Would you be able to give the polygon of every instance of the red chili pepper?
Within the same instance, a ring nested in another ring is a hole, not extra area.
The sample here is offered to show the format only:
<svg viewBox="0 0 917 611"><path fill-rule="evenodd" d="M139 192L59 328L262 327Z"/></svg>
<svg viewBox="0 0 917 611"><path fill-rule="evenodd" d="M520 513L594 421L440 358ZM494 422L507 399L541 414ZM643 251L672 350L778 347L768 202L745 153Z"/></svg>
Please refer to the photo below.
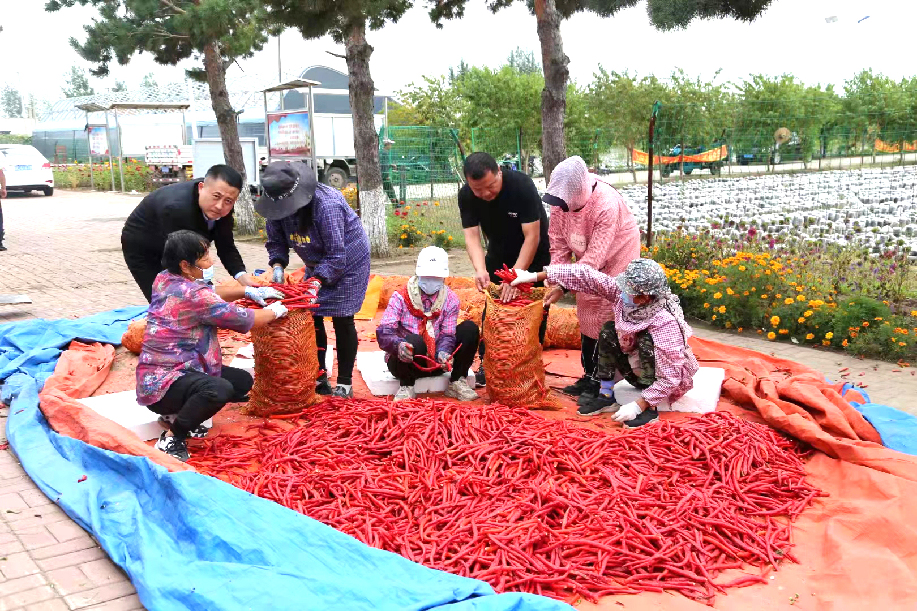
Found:
<svg viewBox="0 0 917 611"><path fill-rule="evenodd" d="M196 468L250 492L292 508L368 543L434 568L487 581L498 591L515 590L570 600L579 596L593 601L607 594L674 591L708 604L724 589L765 583L768 569L793 559L790 522L823 493L806 482L805 451L771 429L720 411L677 423L664 421L622 434L583 428L572 422L545 419L525 409L430 400L391 401L332 399L277 420L264 420L244 434L197 441L191 462ZM725 583L715 582L724 572L748 566L762 567L762 576L746 575Z"/></svg>
<svg viewBox="0 0 917 611"><path fill-rule="evenodd" d="M80 483L87 480L87 476L85 475L83 475L77 480L79 484Z"/></svg>
<svg viewBox="0 0 917 611"><path fill-rule="evenodd" d="M510 268L504 263L503 269L495 270L494 274L500 278L505 284L510 284L518 278L515 270ZM524 293L530 293L533 289L533 285L529 283L524 283L516 286L517 289Z"/></svg>

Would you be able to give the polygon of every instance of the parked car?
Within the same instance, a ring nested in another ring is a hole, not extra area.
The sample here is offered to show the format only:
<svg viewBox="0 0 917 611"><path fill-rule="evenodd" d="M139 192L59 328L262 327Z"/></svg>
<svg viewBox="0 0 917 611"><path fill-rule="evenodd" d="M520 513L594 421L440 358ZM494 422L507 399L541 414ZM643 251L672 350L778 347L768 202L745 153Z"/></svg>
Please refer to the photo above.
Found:
<svg viewBox="0 0 917 611"><path fill-rule="evenodd" d="M30 145L0 144L0 166L4 171L8 191L30 192L35 190L41 191L47 196L53 195L54 189L54 179L50 162L34 147Z"/></svg>

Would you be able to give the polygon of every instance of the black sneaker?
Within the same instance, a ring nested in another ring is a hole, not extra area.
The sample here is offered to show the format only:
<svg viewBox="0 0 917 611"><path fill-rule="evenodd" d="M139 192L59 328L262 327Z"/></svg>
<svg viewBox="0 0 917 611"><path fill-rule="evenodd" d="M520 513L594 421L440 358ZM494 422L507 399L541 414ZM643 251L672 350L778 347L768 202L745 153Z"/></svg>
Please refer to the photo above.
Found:
<svg viewBox="0 0 917 611"><path fill-rule="evenodd" d="M182 462L187 462L190 457L185 440L177 438L163 431L154 447L163 452Z"/></svg>
<svg viewBox="0 0 917 611"><path fill-rule="evenodd" d="M334 388L332 392L332 396L338 398L345 398L349 399L354 397L352 386L348 389L341 385L339 385Z"/></svg>
<svg viewBox="0 0 917 611"><path fill-rule="evenodd" d="M475 380L477 388L486 387L486 378L484 368L482 364L475 374Z"/></svg>
<svg viewBox="0 0 917 611"><path fill-rule="evenodd" d="M329 383L327 374L322 374L316 381L316 386L315 390L316 394L328 396L332 395L333 390Z"/></svg>
<svg viewBox="0 0 917 611"><path fill-rule="evenodd" d="M635 418L623 423L623 428L628 429L638 428L651 422L658 420L658 411L653 408L645 410Z"/></svg>
<svg viewBox="0 0 917 611"><path fill-rule="evenodd" d="M4 244L0 244L0 251L6 251L7 249L8 248L3 245Z"/></svg>
<svg viewBox="0 0 917 611"><path fill-rule="evenodd" d="M588 394L595 396L599 395L600 386L599 382L592 379L586 376L583 376L574 383L563 388L562 392L568 395L575 396L580 396Z"/></svg>
<svg viewBox="0 0 917 611"><path fill-rule="evenodd" d="M578 415L587 416L593 416L605 413L615 413L620 406L615 400L613 396L612 397L602 395L594 397L580 405L577 411Z"/></svg>
<svg viewBox="0 0 917 611"><path fill-rule="evenodd" d="M208 435L210 428L202 424L190 431L189 430L188 436L194 438L204 438ZM162 427L169 429L176 419L176 415L160 415L158 421Z"/></svg>

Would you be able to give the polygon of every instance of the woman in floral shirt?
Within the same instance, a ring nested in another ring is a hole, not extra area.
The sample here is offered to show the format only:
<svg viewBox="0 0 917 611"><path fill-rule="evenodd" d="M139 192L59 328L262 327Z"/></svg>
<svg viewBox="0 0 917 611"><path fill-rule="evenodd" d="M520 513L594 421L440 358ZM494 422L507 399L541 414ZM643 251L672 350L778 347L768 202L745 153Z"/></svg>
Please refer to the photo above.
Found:
<svg viewBox="0 0 917 611"><path fill-rule="evenodd" d="M263 326L287 313L286 308L278 301L263 309L248 309L229 302L245 296L265 306L265 299L279 299L283 295L270 287L212 286L213 270L208 241L194 231L182 230L170 233L165 244L162 262L165 269L155 279L141 354L136 373L138 402L163 417L159 420L171 430L163 432L155 447L184 462L189 458L186 442L188 436L205 436L207 429L201 425L229 402L244 400L253 383L252 377L244 370L223 366L216 328L226 328L245 333L255 327Z"/></svg>

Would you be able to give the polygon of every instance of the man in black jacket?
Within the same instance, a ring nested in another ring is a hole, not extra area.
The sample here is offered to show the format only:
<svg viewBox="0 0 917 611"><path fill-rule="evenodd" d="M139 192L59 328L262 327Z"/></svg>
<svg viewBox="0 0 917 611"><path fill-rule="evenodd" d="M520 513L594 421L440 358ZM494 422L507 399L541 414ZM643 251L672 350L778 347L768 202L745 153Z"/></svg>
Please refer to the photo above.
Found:
<svg viewBox="0 0 917 611"><path fill-rule="evenodd" d="M122 231L121 239L123 256L132 275L149 303L154 279L163 269L161 261L166 239L171 232L184 229L193 231L215 243L220 260L229 273L245 286L253 284L235 244L233 234L233 207L243 186L242 176L228 165L215 165L209 169L204 178L163 187L147 195L129 216Z"/></svg>

